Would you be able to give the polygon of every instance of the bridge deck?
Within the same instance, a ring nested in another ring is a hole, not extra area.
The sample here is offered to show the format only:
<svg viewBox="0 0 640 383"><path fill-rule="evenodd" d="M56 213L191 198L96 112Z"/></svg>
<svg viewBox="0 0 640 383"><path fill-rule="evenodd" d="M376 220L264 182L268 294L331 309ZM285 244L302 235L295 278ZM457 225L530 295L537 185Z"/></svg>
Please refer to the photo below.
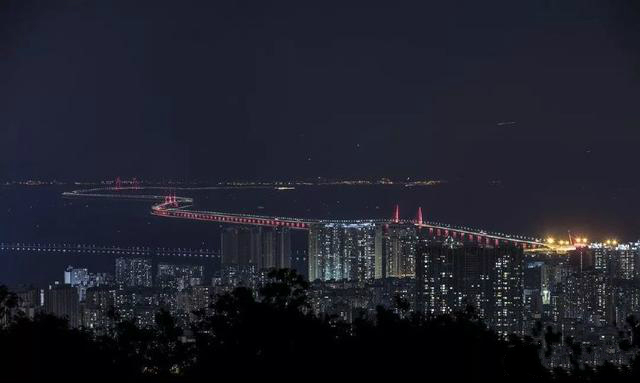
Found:
<svg viewBox="0 0 640 383"><path fill-rule="evenodd" d="M309 230L313 224L343 224L374 223L391 224L396 223L413 224L420 228L429 230L431 235L451 237L486 245L515 244L526 249L549 248L550 246L539 239L498 233L492 233L481 230L464 227L459 227L435 222L399 220L397 216L392 220L367 219L349 220L337 220L305 219L290 217L267 216L211 211L200 211L192 209L193 199L188 197L136 194L125 194L125 190L167 190L167 188L157 187L136 187L132 188L98 188L72 191L63 193L64 197L102 198L148 200L156 202L151 208L151 215L162 217L233 224L237 224L287 228L297 230Z"/></svg>

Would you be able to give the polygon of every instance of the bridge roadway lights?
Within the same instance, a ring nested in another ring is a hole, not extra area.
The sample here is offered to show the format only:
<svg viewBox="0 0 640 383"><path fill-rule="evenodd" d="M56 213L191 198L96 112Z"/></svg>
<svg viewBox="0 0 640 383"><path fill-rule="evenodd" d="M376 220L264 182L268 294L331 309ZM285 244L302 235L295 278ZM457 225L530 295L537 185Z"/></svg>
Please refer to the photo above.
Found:
<svg viewBox="0 0 640 383"><path fill-rule="evenodd" d="M239 217L227 215L223 215L204 213L191 213L180 211L165 210L162 206L152 210L152 213L159 216L172 217L197 220L214 221L229 223L237 223L258 225L276 227L285 227L295 229L308 229L308 223L295 221L254 218Z"/></svg>
<svg viewBox="0 0 640 383"><path fill-rule="evenodd" d="M148 199L156 201L164 199L164 203L157 204L152 207L151 213L157 216L232 223L238 223L276 227L285 227L293 229L308 230L311 223L298 220L280 219L268 217L248 217L240 215L226 214L220 214L212 212L185 211L186 205L192 203L194 199L183 197L177 197L173 194L169 196L145 195L135 195L136 198ZM464 229L453 230L425 224L422 219L421 208L419 208L417 221L401 221L399 217L399 210L397 206L392 222L399 223L407 223L411 222L421 227L429 227L429 235L443 236L442 234L463 240L466 238L470 241L489 244L493 238L495 246L499 246L501 241L507 243L513 243L523 248L529 249L546 247L546 245L530 241L515 239L498 235L487 236L482 233L477 234ZM103 193L115 189L112 187L71 191L63 193L64 196L73 197L88 197L121 198L127 196L122 194L118 195ZM138 186L133 189L160 189L157 187L143 188ZM120 184L116 189L118 191L127 189Z"/></svg>
<svg viewBox="0 0 640 383"><path fill-rule="evenodd" d="M444 235L446 237L450 236L454 238L460 238L460 240L465 240L465 238L469 241L488 245L492 243L495 246L499 246L501 241L506 243L510 242L523 249L539 249L545 246L541 243L535 243L509 238L502 239L484 235L461 232L453 230L429 227L429 235L440 237Z"/></svg>

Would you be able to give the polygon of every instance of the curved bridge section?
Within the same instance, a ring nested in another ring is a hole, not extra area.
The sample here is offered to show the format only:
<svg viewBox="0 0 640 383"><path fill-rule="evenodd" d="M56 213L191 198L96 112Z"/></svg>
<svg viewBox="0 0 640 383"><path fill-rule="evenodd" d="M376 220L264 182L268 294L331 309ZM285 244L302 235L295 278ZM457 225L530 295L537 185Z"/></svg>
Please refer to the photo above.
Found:
<svg viewBox="0 0 640 383"><path fill-rule="evenodd" d="M152 206L151 210L151 214L162 217L179 218L192 220L236 224L276 227L284 227L305 230L314 222L295 218L262 216L220 212L189 210L187 206L181 205L181 202L172 200L171 196L167 201Z"/></svg>
<svg viewBox="0 0 640 383"><path fill-rule="evenodd" d="M141 187L137 186L128 188L118 187L112 187L78 190L62 193L65 198L100 198L134 200L146 200L154 202L151 208L151 214L160 217L212 222L224 224L236 224L288 228L296 230L309 230L313 225L334 224L344 225L370 223L387 224L412 224L421 229L429 230L429 234L436 237L450 237L464 241L496 246L505 245L514 245L531 250L553 249L553 246L539 239L500 233L490 233L486 231L434 222L423 221L421 209L418 210L418 218L414 220L400 220L397 206L393 219L385 220L368 219L352 220L335 220L305 219L289 217L266 216L214 211L193 210L193 198L170 195L126 193L128 191L153 190L160 190L166 192L169 188L161 187ZM180 190L229 189L228 187L213 187L211 188L180 188Z"/></svg>

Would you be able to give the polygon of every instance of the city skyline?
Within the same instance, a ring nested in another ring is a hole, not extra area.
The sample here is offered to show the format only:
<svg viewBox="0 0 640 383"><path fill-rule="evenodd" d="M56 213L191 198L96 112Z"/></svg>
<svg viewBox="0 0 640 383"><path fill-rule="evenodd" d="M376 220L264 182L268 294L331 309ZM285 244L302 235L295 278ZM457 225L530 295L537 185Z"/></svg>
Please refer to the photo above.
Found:
<svg viewBox="0 0 640 383"><path fill-rule="evenodd" d="M266 382L456 381L527 382L635 382L640 374L640 180L637 174L640 135L640 1L465 0L440 2L197 0L8 0L0 2L0 365L5 379L29 382Z"/></svg>

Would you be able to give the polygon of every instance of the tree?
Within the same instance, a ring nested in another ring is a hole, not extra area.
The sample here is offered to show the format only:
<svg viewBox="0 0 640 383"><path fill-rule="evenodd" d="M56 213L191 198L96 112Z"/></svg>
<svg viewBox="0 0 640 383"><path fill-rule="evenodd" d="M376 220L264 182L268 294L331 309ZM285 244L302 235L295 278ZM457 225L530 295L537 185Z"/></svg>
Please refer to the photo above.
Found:
<svg viewBox="0 0 640 383"><path fill-rule="evenodd" d="M4 326L7 325L14 310L18 305L19 300L17 296L13 293L9 291L7 287L0 285L0 326Z"/></svg>
<svg viewBox="0 0 640 383"><path fill-rule="evenodd" d="M94 341L92 334L81 330L69 329L67 321L50 315L38 314L33 320L25 317L18 317L12 321L8 325L0 334L0 361L2 365L2 377L7 381L24 381L29 382L52 381L82 381L89 375L92 381L112 381L121 376L117 376L117 370L114 366L111 356L100 344Z"/></svg>
<svg viewBox="0 0 640 383"><path fill-rule="evenodd" d="M267 276L271 281L261 288L259 292L263 303L274 306L281 309L285 309L295 311L308 308L307 290L309 285L301 275L297 274L294 270L288 269L274 269L269 272Z"/></svg>

